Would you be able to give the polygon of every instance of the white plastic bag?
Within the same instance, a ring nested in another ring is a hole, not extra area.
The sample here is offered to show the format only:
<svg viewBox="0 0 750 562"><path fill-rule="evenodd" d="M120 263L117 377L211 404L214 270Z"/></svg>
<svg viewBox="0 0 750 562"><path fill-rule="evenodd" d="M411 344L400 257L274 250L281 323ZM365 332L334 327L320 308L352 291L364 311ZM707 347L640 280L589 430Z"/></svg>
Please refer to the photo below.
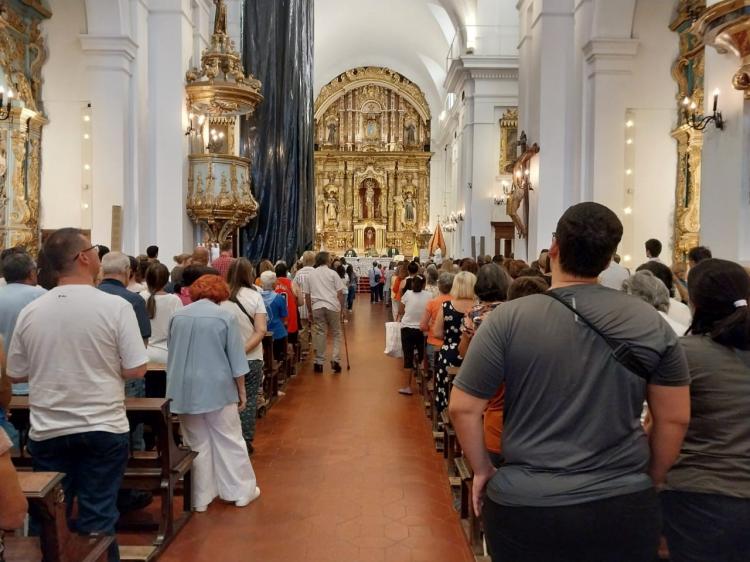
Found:
<svg viewBox="0 0 750 562"><path fill-rule="evenodd" d="M390 357L399 358L403 357L403 354L401 338L401 322L388 322L385 324L386 336L386 345L384 353Z"/></svg>

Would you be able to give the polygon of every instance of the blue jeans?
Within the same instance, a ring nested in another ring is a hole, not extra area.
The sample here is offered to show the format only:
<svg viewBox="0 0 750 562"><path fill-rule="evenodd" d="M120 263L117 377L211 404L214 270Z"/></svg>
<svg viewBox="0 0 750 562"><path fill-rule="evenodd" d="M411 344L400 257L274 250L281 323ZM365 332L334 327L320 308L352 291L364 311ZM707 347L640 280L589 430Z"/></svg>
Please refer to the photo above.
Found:
<svg viewBox="0 0 750 562"><path fill-rule="evenodd" d="M721 495L673 491L665 491L660 494L664 520L664 533L667 539L670 553L670 560L674 562L742 562L750 560L750 499L730 497Z"/></svg>
<svg viewBox="0 0 750 562"><path fill-rule="evenodd" d="M354 286L349 286L348 288L347 303L347 308L348 310L352 310L353 305L356 293L356 287Z"/></svg>
<svg viewBox="0 0 750 562"><path fill-rule="evenodd" d="M128 397L142 398L146 396L146 390L145 379L141 378L136 379L129 379L125 381L125 396ZM144 437L144 425L141 423L132 427L130 432L132 443L132 449L135 451L144 451L146 447Z"/></svg>
<svg viewBox="0 0 750 562"><path fill-rule="evenodd" d="M128 459L129 434L117 434L99 431L74 434L41 441L28 440L28 449L32 456L34 471L52 471L65 473L62 483L65 495L68 522L71 529L81 534L95 533L113 535L118 518L117 499ZM108 562L119 562L118 546L114 541L108 553ZM71 518L74 499L78 501L78 518L75 522Z"/></svg>

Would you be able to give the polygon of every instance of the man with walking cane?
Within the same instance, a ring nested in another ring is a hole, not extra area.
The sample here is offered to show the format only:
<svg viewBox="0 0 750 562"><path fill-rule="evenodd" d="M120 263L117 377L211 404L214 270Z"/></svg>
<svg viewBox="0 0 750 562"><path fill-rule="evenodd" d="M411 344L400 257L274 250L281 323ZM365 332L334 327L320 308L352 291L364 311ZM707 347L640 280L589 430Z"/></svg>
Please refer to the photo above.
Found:
<svg viewBox="0 0 750 562"><path fill-rule="evenodd" d="M342 319L345 309L344 303L347 289L343 281L336 272L329 267L331 259L329 252L319 252L315 258L315 268L303 279L303 289L308 316L312 321L313 346L315 351L314 373L322 373L326 355L328 329L333 334L333 348L331 366L335 374L341 373L340 355L342 334Z"/></svg>

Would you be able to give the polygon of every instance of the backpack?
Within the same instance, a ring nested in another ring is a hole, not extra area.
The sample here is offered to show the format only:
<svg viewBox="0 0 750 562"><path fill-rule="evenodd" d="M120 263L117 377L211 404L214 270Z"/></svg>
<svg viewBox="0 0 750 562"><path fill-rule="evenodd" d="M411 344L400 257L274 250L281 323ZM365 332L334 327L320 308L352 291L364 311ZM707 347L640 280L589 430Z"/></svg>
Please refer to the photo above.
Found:
<svg viewBox="0 0 750 562"><path fill-rule="evenodd" d="M379 283L381 275L380 270L376 268L374 268L375 273L374 274L374 279L376 283Z"/></svg>

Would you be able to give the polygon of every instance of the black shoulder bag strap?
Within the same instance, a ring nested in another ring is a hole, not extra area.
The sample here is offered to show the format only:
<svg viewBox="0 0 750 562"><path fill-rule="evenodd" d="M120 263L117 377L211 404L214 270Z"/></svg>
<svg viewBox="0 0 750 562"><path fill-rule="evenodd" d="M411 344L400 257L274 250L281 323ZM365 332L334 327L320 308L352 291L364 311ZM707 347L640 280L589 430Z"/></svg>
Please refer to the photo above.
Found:
<svg viewBox="0 0 750 562"><path fill-rule="evenodd" d="M255 326L254 321L252 317L247 311L245 308L239 301L235 296L234 298L230 298L229 300L237 305L240 309L248 318L253 328L255 330Z"/></svg>
<svg viewBox="0 0 750 562"><path fill-rule="evenodd" d="M650 370L645 367L641 361L633 352L632 347L622 342L616 342L606 335L561 296L553 292L549 292L543 293L559 302L568 308L590 328L604 340L612 350L613 357L634 374L649 382L652 374Z"/></svg>

